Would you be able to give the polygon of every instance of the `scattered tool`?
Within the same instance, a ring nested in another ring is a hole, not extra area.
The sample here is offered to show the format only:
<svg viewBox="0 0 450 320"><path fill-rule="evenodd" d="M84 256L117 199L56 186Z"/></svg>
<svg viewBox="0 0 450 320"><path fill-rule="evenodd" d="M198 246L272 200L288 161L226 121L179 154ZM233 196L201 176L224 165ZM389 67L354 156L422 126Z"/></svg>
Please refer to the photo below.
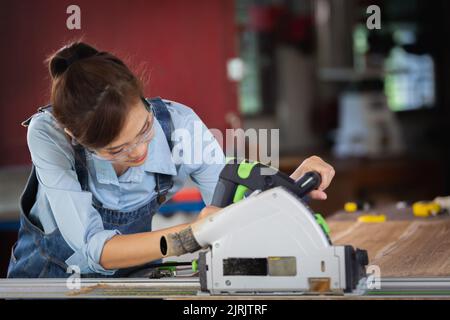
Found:
<svg viewBox="0 0 450 320"><path fill-rule="evenodd" d="M349 202L346 202L344 206L344 210L349 213L353 213L357 211L365 211L370 210L372 206L369 202L365 201L353 201Z"/></svg>
<svg viewBox="0 0 450 320"><path fill-rule="evenodd" d="M442 211L441 207L438 202L433 202L435 201L429 202L421 201L413 204L412 208L414 216L419 217L425 217L434 216L438 215Z"/></svg>
<svg viewBox="0 0 450 320"><path fill-rule="evenodd" d="M333 246L327 234L327 226L317 220L323 220L320 215L316 216L301 198L320 185L320 175L312 172L296 181L276 169L257 162L243 161L228 161L221 173L212 204L225 208L208 217L195 222L188 228L161 238L161 253L166 256L179 255L205 248L199 253L198 266L201 290L215 295L226 294L274 294L283 293L298 294L311 293L332 294L350 292L356 289L359 282L366 277L365 267L368 263L368 256L366 251L347 246ZM248 190L253 191L262 190L242 200Z"/></svg>
<svg viewBox="0 0 450 320"><path fill-rule="evenodd" d="M358 222L369 223L381 223L386 221L386 215L380 214L376 215L374 214L370 214L368 215L362 215L358 217Z"/></svg>

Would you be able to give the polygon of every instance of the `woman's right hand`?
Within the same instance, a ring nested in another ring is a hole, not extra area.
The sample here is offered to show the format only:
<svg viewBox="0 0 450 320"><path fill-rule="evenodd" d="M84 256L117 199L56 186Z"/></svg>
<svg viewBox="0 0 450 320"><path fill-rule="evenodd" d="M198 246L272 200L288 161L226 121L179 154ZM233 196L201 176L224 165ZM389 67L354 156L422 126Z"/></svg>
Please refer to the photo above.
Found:
<svg viewBox="0 0 450 320"><path fill-rule="evenodd" d="M222 208L217 207L213 206L207 206L203 208L198 215L196 221L204 218L222 209Z"/></svg>

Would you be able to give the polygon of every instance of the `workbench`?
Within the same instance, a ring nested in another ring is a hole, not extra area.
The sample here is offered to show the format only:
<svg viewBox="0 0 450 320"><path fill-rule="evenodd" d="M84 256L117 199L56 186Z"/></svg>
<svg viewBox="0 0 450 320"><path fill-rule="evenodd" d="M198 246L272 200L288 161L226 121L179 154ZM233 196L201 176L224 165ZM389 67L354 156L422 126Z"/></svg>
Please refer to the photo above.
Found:
<svg viewBox="0 0 450 320"><path fill-rule="evenodd" d="M0 279L0 298L54 298L59 299L102 298L130 298L210 300L225 300L232 299L247 300L251 299L278 300L331 299L335 300L362 299L450 299L450 214L426 218L415 218L409 208L399 209L394 205L384 207L376 208L378 212L386 215L386 222L378 223L368 223L358 222L358 217L368 212L345 213L341 211L327 220L331 230L330 237L335 245L350 245L368 250L369 265L376 265L380 268L381 288L344 295L290 295L285 293L276 295L232 295L212 296L206 293L201 292L198 277L163 278L159 279L81 279L81 289L68 289L66 279Z"/></svg>

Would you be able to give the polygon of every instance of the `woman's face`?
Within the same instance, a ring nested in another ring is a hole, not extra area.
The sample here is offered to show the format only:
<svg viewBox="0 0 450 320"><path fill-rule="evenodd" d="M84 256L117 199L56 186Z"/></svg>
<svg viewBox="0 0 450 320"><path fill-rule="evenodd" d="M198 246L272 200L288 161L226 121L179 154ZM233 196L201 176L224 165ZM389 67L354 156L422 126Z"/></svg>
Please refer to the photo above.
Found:
<svg viewBox="0 0 450 320"><path fill-rule="evenodd" d="M130 167L142 165L145 161L147 157L149 143L154 134L154 127L153 129L154 118L153 114L147 110L143 102L140 99L137 104L131 108L122 130L117 138L108 145L103 148L96 150L96 154L105 159L113 159L114 163L117 164Z"/></svg>

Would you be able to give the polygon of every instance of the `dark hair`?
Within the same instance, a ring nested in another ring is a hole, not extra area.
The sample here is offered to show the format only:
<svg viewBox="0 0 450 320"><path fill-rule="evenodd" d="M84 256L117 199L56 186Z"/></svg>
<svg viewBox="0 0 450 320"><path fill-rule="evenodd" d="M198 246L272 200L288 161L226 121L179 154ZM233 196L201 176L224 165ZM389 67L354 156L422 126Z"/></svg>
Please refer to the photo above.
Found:
<svg viewBox="0 0 450 320"><path fill-rule="evenodd" d="M47 59L50 74L52 78L51 97L51 103L53 107L53 113L59 124L68 129L79 143L90 148L101 148L112 142L119 134L123 126L130 107L135 105L143 96L143 84L120 59L108 52L101 52L84 42L74 42L63 47Z"/></svg>

